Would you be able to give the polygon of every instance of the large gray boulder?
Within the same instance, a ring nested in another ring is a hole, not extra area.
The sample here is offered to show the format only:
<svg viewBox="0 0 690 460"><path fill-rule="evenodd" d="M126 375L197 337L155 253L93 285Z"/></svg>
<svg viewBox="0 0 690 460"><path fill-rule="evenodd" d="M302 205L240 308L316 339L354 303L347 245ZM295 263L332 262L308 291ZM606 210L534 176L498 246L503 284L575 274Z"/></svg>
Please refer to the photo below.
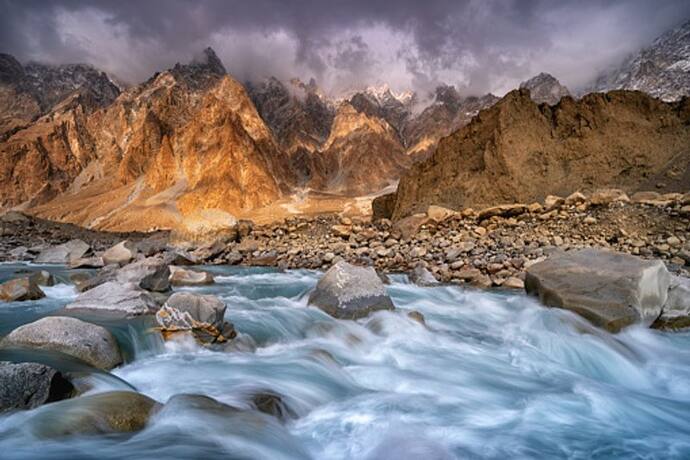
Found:
<svg viewBox="0 0 690 460"><path fill-rule="evenodd" d="M102 314L122 318L128 318L155 313L158 309L159 305L151 294L139 288L134 283L127 283L123 284L115 281L108 281L93 288L81 294L71 303L63 307L68 311L81 312L93 314Z"/></svg>
<svg viewBox="0 0 690 460"><path fill-rule="evenodd" d="M32 409L49 402L57 401L71 397L74 391L73 385L61 373L46 365L35 363L15 363L0 361L0 413L6 411Z"/></svg>
<svg viewBox="0 0 690 460"><path fill-rule="evenodd" d="M690 279L676 276L672 276L667 299L662 309L662 313L653 325L654 328L665 329L679 329L690 328Z"/></svg>
<svg viewBox="0 0 690 460"><path fill-rule="evenodd" d="M115 277L117 281L124 284L128 283L132 283L145 290L156 292L166 292L170 290L170 282L169 280L171 273L169 266L165 263L161 257L149 257L129 264L118 270Z"/></svg>
<svg viewBox="0 0 690 460"><path fill-rule="evenodd" d="M549 258L528 268L525 283L527 293L538 296L543 304L549 306L567 309L577 313L599 326L612 332L616 332L627 326L637 323L649 326L658 318L666 301L671 276L662 262L644 260L630 255L595 249L582 250L556 253Z"/></svg>
<svg viewBox="0 0 690 460"><path fill-rule="evenodd" d="M33 262L41 264L68 264L75 260L77 260L85 257L91 250L90 246L82 240L75 239L66 243L48 248L39 253L39 254Z"/></svg>
<svg viewBox="0 0 690 460"><path fill-rule="evenodd" d="M150 419L162 406L154 400L142 394L128 391L113 391L84 396L57 403L47 407L29 420L29 426L35 435L41 438L52 438L77 435L96 435L135 432L145 428Z"/></svg>
<svg viewBox="0 0 690 460"><path fill-rule="evenodd" d="M105 265L115 264L124 265L132 261L136 257L137 251L135 244L125 240L113 246L104 252L102 256Z"/></svg>
<svg viewBox="0 0 690 460"><path fill-rule="evenodd" d="M123 362L119 347L113 335L106 328L74 318L54 316L55 317L46 317L14 329L0 344L4 348L29 348L60 352L77 358L97 368L109 370Z"/></svg>
<svg viewBox="0 0 690 460"><path fill-rule="evenodd" d="M175 333L182 332L192 333L196 339L203 343L223 342L236 336L236 332L232 324L224 320L226 306L218 297L211 295L203 295L186 292L177 292L170 296L164 305L156 314L156 319L163 333L167 337Z"/></svg>
<svg viewBox="0 0 690 460"><path fill-rule="evenodd" d="M16 279L10 280L0 284L0 301L10 302L17 301L21 301L36 300L45 297L45 293L39 287L35 278L31 276L26 276Z"/></svg>
<svg viewBox="0 0 690 460"><path fill-rule="evenodd" d="M356 266L350 264L344 261L340 261L331 267L318 282L316 287L309 296L309 304L317 307L335 318L344 319L354 319L361 318L374 311L381 310L394 310L394 305L387 293L383 283L373 268Z"/></svg>

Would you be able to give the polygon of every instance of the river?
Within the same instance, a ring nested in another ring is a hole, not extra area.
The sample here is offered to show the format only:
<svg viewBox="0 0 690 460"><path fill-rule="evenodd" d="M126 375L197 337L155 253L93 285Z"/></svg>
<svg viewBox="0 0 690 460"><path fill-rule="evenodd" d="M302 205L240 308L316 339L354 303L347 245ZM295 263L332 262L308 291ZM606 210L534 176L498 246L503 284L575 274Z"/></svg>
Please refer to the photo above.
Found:
<svg viewBox="0 0 690 460"><path fill-rule="evenodd" d="M0 459L181 459L196 458L335 459L574 458L690 458L690 332L667 333L634 327L616 335L601 331L569 312L541 307L535 300L524 295L446 287L422 288L408 283L405 276L393 276L388 290L399 312L380 312L358 322L334 320L316 308L307 307L307 296L318 280L319 272L219 267L204 267L216 275L216 285L190 290L218 295L228 304L226 319L257 346L255 351L215 352L188 342L162 342L143 320L111 326L126 352L127 363L108 374L91 374L91 392L133 388L162 403L179 393L203 394L238 408L249 408L248 394L267 390L281 395L291 414L285 422L247 410L230 414L182 404L162 409L144 430L134 435L45 439L36 436L33 428L57 402L29 411L0 415ZM45 289L47 297L41 301L0 304L0 336L16 326L55 312L77 295L61 268L51 268L63 283ZM0 282L22 265L0 265ZM425 315L426 327L405 314L413 309Z"/></svg>

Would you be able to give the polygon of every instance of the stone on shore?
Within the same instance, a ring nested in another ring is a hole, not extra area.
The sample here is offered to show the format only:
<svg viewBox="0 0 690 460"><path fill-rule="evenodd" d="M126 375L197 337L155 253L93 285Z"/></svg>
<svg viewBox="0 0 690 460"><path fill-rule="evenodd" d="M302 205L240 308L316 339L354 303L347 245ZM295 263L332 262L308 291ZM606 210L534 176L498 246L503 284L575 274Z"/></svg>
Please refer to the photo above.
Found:
<svg viewBox="0 0 690 460"><path fill-rule="evenodd" d="M174 286L187 286L208 285L214 283L214 278L211 274L207 272L181 268L182 267L170 266L170 283Z"/></svg>
<svg viewBox="0 0 690 460"><path fill-rule="evenodd" d="M7 302L22 301L37 300L45 297L45 293L41 290L36 281L36 279L31 276L26 276L16 279L10 280L0 284L0 300Z"/></svg>
<svg viewBox="0 0 690 460"><path fill-rule="evenodd" d="M317 307L335 318L344 319L356 319L364 317L370 313L379 310L394 310L394 305L387 293L384 285L373 268L356 266L341 260L330 268L319 281L316 287L309 297L309 304Z"/></svg>
<svg viewBox="0 0 690 460"><path fill-rule="evenodd" d="M408 275L409 280L416 285L425 287L432 286L440 284L439 283L435 276L426 268L420 264L415 267Z"/></svg>
<svg viewBox="0 0 690 460"><path fill-rule="evenodd" d="M236 241L238 236L238 224L237 220L233 215L219 209L203 209L186 216L183 219L177 227L171 232L171 241L178 244L183 243L190 243L199 245L208 244L212 244L216 242L226 243Z"/></svg>
<svg viewBox="0 0 690 460"><path fill-rule="evenodd" d="M30 419L31 427L34 434L40 438L54 438L78 435L97 435L134 432L142 430L147 424L150 418L160 409L161 405L152 399L142 394L128 391L113 391L84 396L57 403L42 411Z"/></svg>
<svg viewBox="0 0 690 460"><path fill-rule="evenodd" d="M548 306L567 309L579 314L593 323L610 331L616 332L627 326L637 323L649 326L658 318L666 301L670 280L670 276L662 261L647 261L630 255L595 249L584 249L563 253L557 253L545 260L528 267L525 282L525 288L528 293L539 296L541 302Z"/></svg>
<svg viewBox="0 0 690 460"><path fill-rule="evenodd" d="M28 348L60 352L77 358L97 368L108 370L122 363L122 358L119 347L113 335L103 327L70 317L53 316L40 319L32 323L26 324L15 329L6 336L1 343L2 348Z"/></svg>
<svg viewBox="0 0 690 460"><path fill-rule="evenodd" d="M108 281L93 288L81 294L71 303L63 307L68 311L81 312L98 315L102 314L119 318L128 318L155 313L159 306L151 294L139 288L133 283L122 284L114 281Z"/></svg>
<svg viewBox="0 0 690 460"><path fill-rule="evenodd" d="M85 258L80 258L70 261L69 266L71 269L84 268L101 268L105 266L105 263L102 257L83 257Z"/></svg>
<svg viewBox="0 0 690 460"><path fill-rule="evenodd" d="M236 336L236 332L232 324L224 320L226 306L218 297L211 295L201 295L188 292L176 292L169 298L161 309L156 314L156 319L165 338L177 332L185 332L192 333L196 339L203 343L223 342Z"/></svg>
<svg viewBox="0 0 690 460"><path fill-rule="evenodd" d="M73 384L59 372L47 365L29 362L15 363L0 360L0 413L12 410L25 410L32 409L47 403L69 398L73 395L74 389Z"/></svg>
<svg viewBox="0 0 690 460"><path fill-rule="evenodd" d="M428 223L429 219L426 214L416 214L397 221L394 225L394 230L400 233L403 240L408 240L414 237L419 231L424 224Z"/></svg>
<svg viewBox="0 0 690 460"><path fill-rule="evenodd" d="M104 252L102 256L105 265L117 264L118 265L123 266L135 259L137 252L136 245L126 240L113 246Z"/></svg>
<svg viewBox="0 0 690 460"><path fill-rule="evenodd" d="M480 221L488 219L496 216L506 218L517 216L524 213L528 210L527 206L523 204L508 204L504 205L500 205L486 208L478 212L477 219Z"/></svg>
<svg viewBox="0 0 690 460"><path fill-rule="evenodd" d="M457 212L447 208L435 205L430 205L427 210L427 216L436 222L442 222L447 219L458 214Z"/></svg>
<svg viewBox="0 0 690 460"><path fill-rule="evenodd" d="M91 250L90 246L82 240L74 239L66 243L51 247L44 250L39 253L34 262L40 264L68 264L75 260L85 257Z"/></svg>

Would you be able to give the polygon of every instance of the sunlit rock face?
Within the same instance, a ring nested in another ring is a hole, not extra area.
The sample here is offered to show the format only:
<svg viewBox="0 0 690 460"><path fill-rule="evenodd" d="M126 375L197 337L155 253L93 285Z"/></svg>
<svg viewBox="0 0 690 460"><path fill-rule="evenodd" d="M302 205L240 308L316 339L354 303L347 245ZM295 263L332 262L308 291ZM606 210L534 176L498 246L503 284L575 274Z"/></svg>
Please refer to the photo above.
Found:
<svg viewBox="0 0 690 460"><path fill-rule="evenodd" d="M481 208L506 203L529 203L541 200L548 194L567 195L577 190L610 187L621 188L627 191L647 190L657 187L671 191L688 190L688 148L690 138L688 101L668 105L641 92L616 91L605 94L591 94L578 101L565 97L557 106L537 105L530 97L530 92L524 89L511 92L489 109L481 112L471 123L440 142L438 149L430 158L413 166L402 178L398 188L393 217L397 219L423 211L432 204L458 209L465 207Z"/></svg>
<svg viewBox="0 0 690 460"><path fill-rule="evenodd" d="M0 181L4 206L23 204L42 216L107 229L145 230L160 227L171 227L186 214L196 209L215 208L234 211L259 207L276 200L294 179L287 159L280 151L270 131L260 117L242 85L228 75L212 50L208 49L188 65L179 64L124 92L108 107L101 109L91 95L80 93L61 103L29 128L18 131L0 146L4 160L0 166Z"/></svg>

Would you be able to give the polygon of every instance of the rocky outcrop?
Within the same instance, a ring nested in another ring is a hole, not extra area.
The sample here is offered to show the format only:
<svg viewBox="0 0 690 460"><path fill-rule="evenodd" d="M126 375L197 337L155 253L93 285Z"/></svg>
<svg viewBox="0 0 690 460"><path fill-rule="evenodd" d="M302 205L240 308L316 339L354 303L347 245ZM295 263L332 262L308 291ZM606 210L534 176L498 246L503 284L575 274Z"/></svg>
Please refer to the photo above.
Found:
<svg viewBox="0 0 690 460"><path fill-rule="evenodd" d="M491 108L483 111L468 125L443 140L438 149L430 158L413 166L400 180L393 218L398 219L424 210L433 204L455 209L470 207L477 209L501 204L528 203L541 200L549 194L567 195L579 189L589 190L604 187L616 187L628 191L656 188L683 190L690 188L690 173L687 147L690 143L690 106L688 101L668 105L642 93L620 91L603 94L590 94L577 101L566 97L556 106L539 105L531 100L529 90L512 91Z"/></svg>
<svg viewBox="0 0 690 460"><path fill-rule="evenodd" d="M16 328L5 337L0 344L4 348L28 348L61 352L75 357L97 368L108 370L122 363L122 358L118 344L113 335L103 327L74 318L53 316L55 317L46 317L31 323Z"/></svg>
<svg viewBox="0 0 690 460"><path fill-rule="evenodd" d="M547 73L540 73L534 77L520 84L519 88L529 90L532 100L539 104L541 103L545 103L549 105L556 105L563 97L570 96L570 93L567 88L560 83L555 77Z"/></svg>
<svg viewBox="0 0 690 460"><path fill-rule="evenodd" d="M682 25L664 34L655 40L651 45L625 60L617 69L600 75L590 90L597 91L609 91L615 89L637 90L645 92L664 101L673 101L690 95L690 20Z"/></svg>
<svg viewBox="0 0 690 460"><path fill-rule="evenodd" d="M357 319L366 316L372 312L380 310L394 310L394 305L387 293L385 287L374 269L370 267L360 267L341 261L330 268L319 281L316 287L309 296L309 304L317 307L332 316L339 319Z"/></svg>
<svg viewBox="0 0 690 460"><path fill-rule="evenodd" d="M15 363L0 361L0 413L12 410L23 410L32 409L39 406L71 397L74 391L73 385L61 373L50 367L43 364L33 363Z"/></svg>
<svg viewBox="0 0 690 460"><path fill-rule="evenodd" d="M670 276L662 261L646 261L630 255L591 249L556 254L528 268L525 280L525 289L529 294L537 295L542 303L551 307L568 309L584 317L596 325L611 331L616 332L627 326L638 323L649 326L659 317L667 301L670 282Z"/></svg>

